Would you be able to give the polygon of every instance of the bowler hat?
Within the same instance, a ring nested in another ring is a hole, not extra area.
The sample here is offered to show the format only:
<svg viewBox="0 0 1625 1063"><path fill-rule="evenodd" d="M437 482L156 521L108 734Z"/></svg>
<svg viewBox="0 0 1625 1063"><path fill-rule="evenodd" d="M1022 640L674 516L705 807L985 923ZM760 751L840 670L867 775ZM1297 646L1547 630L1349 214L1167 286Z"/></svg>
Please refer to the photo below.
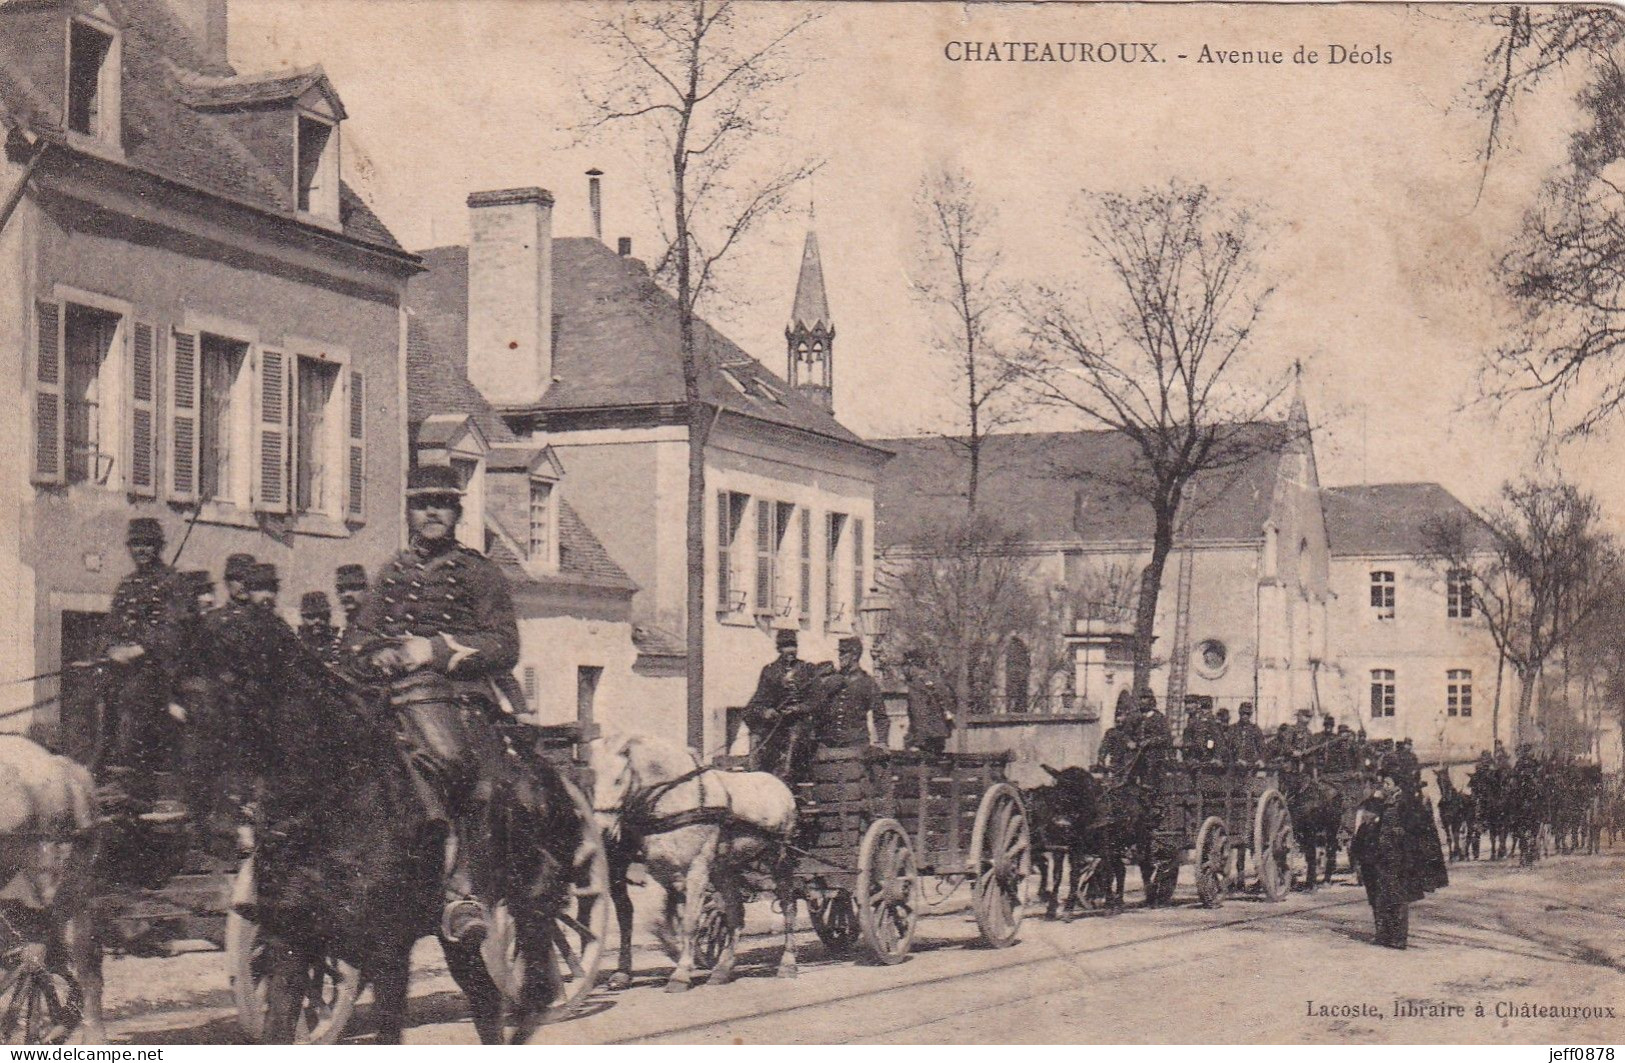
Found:
<svg viewBox="0 0 1625 1063"><path fill-rule="evenodd" d="M256 563L251 566L243 581L246 589L253 590L279 590L279 578L275 565L270 563Z"/></svg>
<svg viewBox="0 0 1625 1063"><path fill-rule="evenodd" d="M457 472L450 465L422 465L412 468L408 474L406 498L448 496L460 498L463 492Z"/></svg>
<svg viewBox="0 0 1625 1063"><path fill-rule="evenodd" d="M798 636L796 631L792 629L779 629L775 635L775 645L779 650L798 647Z"/></svg>
<svg viewBox="0 0 1625 1063"><path fill-rule="evenodd" d="M861 638L856 636L845 636L838 640L837 648L839 653L855 652L861 655L863 648L863 644Z"/></svg>
<svg viewBox="0 0 1625 1063"><path fill-rule="evenodd" d="M325 592L319 591L306 592L301 598L300 615L304 618L313 618L330 619L331 613L331 604Z"/></svg>
<svg viewBox="0 0 1625 1063"><path fill-rule="evenodd" d="M250 572L257 563L257 559L253 555L245 553L234 553L227 558L224 568L224 577L227 581L240 582L246 579Z"/></svg>
<svg viewBox="0 0 1625 1063"><path fill-rule="evenodd" d="M366 590L368 586L367 576L363 565L350 563L342 565L337 568L335 575L335 586L338 591L353 590Z"/></svg>
<svg viewBox="0 0 1625 1063"><path fill-rule="evenodd" d="M164 540L164 535L161 524L156 518L148 517L137 517L129 519L126 540L128 544L162 544Z"/></svg>

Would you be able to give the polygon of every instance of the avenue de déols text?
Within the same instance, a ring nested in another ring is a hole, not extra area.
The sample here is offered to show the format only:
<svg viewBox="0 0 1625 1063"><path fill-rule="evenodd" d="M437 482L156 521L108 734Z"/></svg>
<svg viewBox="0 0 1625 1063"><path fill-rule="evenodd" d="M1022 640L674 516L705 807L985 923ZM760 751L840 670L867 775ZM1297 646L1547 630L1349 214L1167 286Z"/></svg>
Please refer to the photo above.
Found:
<svg viewBox="0 0 1625 1063"><path fill-rule="evenodd" d="M1563 1019L1616 1018L1615 1007L1591 1002L1581 1004L1506 1000L1464 1002L1406 998L1395 998L1387 1009L1373 1002L1331 1002L1310 999L1306 1001L1306 1016L1314 1018L1437 1019L1473 1017L1503 1019Z"/></svg>
<svg viewBox="0 0 1625 1063"><path fill-rule="evenodd" d="M1205 43L1195 47L1176 48L1160 42L1071 42L992 40L956 40L945 43L942 55L951 62L1006 63L1124 64L1191 62L1221 66L1293 65L1308 66L1372 66L1393 64L1393 52L1381 44L1333 43L1319 45L1297 44L1284 47L1240 48Z"/></svg>

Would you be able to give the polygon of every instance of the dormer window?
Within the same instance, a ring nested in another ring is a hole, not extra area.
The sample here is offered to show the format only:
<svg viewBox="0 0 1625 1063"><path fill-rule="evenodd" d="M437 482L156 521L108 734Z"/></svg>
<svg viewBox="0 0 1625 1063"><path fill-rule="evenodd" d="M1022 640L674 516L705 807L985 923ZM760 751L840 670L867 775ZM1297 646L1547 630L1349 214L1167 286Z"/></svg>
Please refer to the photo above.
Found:
<svg viewBox="0 0 1625 1063"><path fill-rule="evenodd" d="M70 132L112 144L119 141L120 103L120 52L118 35L113 29L75 18L69 25L66 106L66 125Z"/></svg>
<svg viewBox="0 0 1625 1063"><path fill-rule="evenodd" d="M529 493L529 532L528 555L531 562L549 568L554 566L556 524L553 501L553 485L545 480L531 479Z"/></svg>
<svg viewBox="0 0 1625 1063"><path fill-rule="evenodd" d="M308 114L299 114L298 121L296 173L297 177L296 200L298 211L335 221L339 214L339 178L338 174L339 148L336 123Z"/></svg>

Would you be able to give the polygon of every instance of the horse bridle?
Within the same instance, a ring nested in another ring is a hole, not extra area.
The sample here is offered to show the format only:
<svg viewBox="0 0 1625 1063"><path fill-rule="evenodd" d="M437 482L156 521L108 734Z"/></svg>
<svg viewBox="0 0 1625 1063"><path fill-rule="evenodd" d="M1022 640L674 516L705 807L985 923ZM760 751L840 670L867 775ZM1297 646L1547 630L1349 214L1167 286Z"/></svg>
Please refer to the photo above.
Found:
<svg viewBox="0 0 1625 1063"><path fill-rule="evenodd" d="M671 779L640 789L641 780L631 758L627 755L625 773L628 778L627 795L619 806L610 808L594 808L596 813L616 816L616 826L623 839L636 842L649 837L675 831L684 827L710 823L721 824L730 818L730 809L724 806L706 806L704 778L712 769L700 764L696 757L694 769ZM699 802L697 807L662 816L655 815L654 806L676 788L696 780L699 785Z"/></svg>

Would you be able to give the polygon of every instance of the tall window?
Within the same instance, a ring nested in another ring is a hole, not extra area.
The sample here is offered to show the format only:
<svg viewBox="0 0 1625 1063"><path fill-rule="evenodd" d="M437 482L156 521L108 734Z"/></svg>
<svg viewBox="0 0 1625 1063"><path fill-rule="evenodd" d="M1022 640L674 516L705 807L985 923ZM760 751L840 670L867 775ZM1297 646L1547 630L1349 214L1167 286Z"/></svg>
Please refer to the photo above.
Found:
<svg viewBox="0 0 1625 1063"><path fill-rule="evenodd" d="M297 376L296 442L292 455L295 489L295 507L298 512L336 513L341 467L335 462L334 433L340 420L335 404L339 372L338 365L301 357L295 360Z"/></svg>
<svg viewBox="0 0 1625 1063"><path fill-rule="evenodd" d="M116 412L118 389L105 367L119 331L119 315L71 304L65 311L64 426L65 471L67 483L105 482L109 475L115 452L108 421Z"/></svg>
<svg viewBox="0 0 1625 1063"><path fill-rule="evenodd" d="M1370 603L1376 618L1383 620L1393 619L1395 615L1395 574L1391 571L1371 571L1370 576Z"/></svg>
<svg viewBox="0 0 1625 1063"><path fill-rule="evenodd" d="M790 502L777 502L774 508L774 582L772 604L774 615L783 618L795 617L798 608L796 598L799 582L796 578L798 556L795 552L800 538L795 532L796 522L796 507Z"/></svg>
<svg viewBox="0 0 1625 1063"><path fill-rule="evenodd" d="M1373 669L1371 673L1370 694L1370 714L1373 719L1395 716L1396 691L1395 671L1391 669Z"/></svg>
<svg viewBox="0 0 1625 1063"><path fill-rule="evenodd" d="M865 532L864 521L860 518L853 518L851 526L853 587L851 599L850 619L855 623L864 600L866 588L866 573Z"/></svg>
<svg viewBox="0 0 1625 1063"><path fill-rule="evenodd" d="M247 344L205 334L201 342L201 373L202 389L199 398L199 490L203 499L231 499L235 496L237 452L242 442L239 438L238 423L247 420L240 406L237 383L246 363Z"/></svg>
<svg viewBox="0 0 1625 1063"><path fill-rule="evenodd" d="M1447 572L1447 617L1452 618L1470 618L1473 614L1473 602L1471 584L1471 573L1468 569L1456 568Z"/></svg>
<svg viewBox="0 0 1625 1063"><path fill-rule="evenodd" d="M530 484L529 513L529 556L531 560L549 561L551 555L551 505L552 485L544 481L532 480Z"/></svg>
<svg viewBox="0 0 1625 1063"><path fill-rule="evenodd" d="M1466 669L1452 669L1447 672L1447 716L1452 717L1472 717L1472 672Z"/></svg>
<svg viewBox="0 0 1625 1063"><path fill-rule="evenodd" d="M67 124L71 131L92 137L110 138L116 128L117 63L113 61L115 37L82 22L74 21L71 25L69 41Z"/></svg>
<svg viewBox="0 0 1625 1063"><path fill-rule="evenodd" d="M727 614L744 611L746 588L743 575L740 537L748 504L748 496L734 492L722 491L718 493L718 510L717 609Z"/></svg>
<svg viewBox="0 0 1625 1063"><path fill-rule="evenodd" d="M825 584L826 604L826 625L834 625L851 619L846 610L840 574L843 567L840 547L844 536L848 518L845 514L830 512L827 521Z"/></svg>
<svg viewBox="0 0 1625 1063"><path fill-rule="evenodd" d="M1029 690L1031 663L1030 652L1021 638L1012 638L1007 647L1005 655L1005 708L1007 712L1021 714L1029 711Z"/></svg>

